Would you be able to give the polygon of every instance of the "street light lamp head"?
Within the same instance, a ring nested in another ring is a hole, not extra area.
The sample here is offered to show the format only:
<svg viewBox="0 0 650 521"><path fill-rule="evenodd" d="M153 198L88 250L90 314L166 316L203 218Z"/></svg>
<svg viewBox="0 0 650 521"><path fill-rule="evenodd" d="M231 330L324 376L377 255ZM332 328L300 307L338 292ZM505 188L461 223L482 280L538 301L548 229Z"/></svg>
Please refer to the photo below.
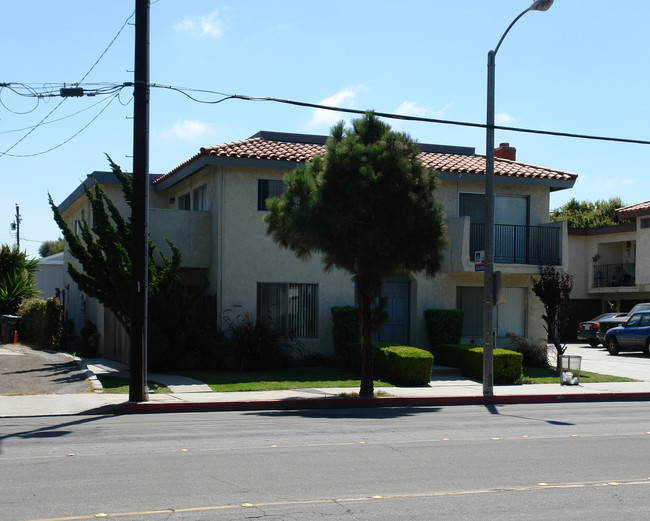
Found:
<svg viewBox="0 0 650 521"><path fill-rule="evenodd" d="M535 0L531 5L528 10L533 11L546 11L552 6L553 2L553 0Z"/></svg>

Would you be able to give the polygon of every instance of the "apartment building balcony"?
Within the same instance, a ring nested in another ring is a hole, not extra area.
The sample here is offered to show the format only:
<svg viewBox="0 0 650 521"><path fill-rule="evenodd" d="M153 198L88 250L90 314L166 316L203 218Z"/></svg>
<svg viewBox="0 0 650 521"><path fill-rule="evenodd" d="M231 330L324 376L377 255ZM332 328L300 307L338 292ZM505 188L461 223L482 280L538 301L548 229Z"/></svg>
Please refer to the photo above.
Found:
<svg viewBox="0 0 650 521"><path fill-rule="evenodd" d="M636 285L635 276L635 272L636 264L627 262L629 263L611 264L604 264L594 265L592 287L595 288L605 288L628 287Z"/></svg>
<svg viewBox="0 0 650 521"><path fill-rule="evenodd" d="M562 249L567 237L566 227L561 223L550 223L539 225L519 225L495 224L495 265L512 265L505 271L536 273L539 265L562 265ZM447 219L448 234L450 242L447 261L452 265L447 268L453 272L475 270L475 252L485 251L485 225L481 223L471 223L468 217L460 217Z"/></svg>
<svg viewBox="0 0 650 521"><path fill-rule="evenodd" d="M166 239L172 242L180 251L182 255L181 268L209 268L211 260L212 240L211 222L211 211L190 211L150 208L149 213L149 228L151 241L167 256L171 256L171 250L167 244Z"/></svg>

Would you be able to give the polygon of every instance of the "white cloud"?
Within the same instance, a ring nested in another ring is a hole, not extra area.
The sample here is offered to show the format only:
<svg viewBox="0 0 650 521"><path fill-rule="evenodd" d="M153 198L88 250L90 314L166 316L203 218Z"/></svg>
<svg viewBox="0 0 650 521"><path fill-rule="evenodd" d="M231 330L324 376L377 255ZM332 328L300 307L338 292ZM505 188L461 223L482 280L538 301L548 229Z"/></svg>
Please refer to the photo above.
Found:
<svg viewBox="0 0 650 521"><path fill-rule="evenodd" d="M200 121L184 120L182 121L177 121L172 128L163 132L161 137L168 139L176 139L192 141L202 137L211 135L213 131L210 125Z"/></svg>
<svg viewBox="0 0 650 521"><path fill-rule="evenodd" d="M421 117L439 118L449 109L455 104L450 102L441 109L436 111L423 107L418 106L416 102L408 101L404 101L396 108L393 114L407 115Z"/></svg>
<svg viewBox="0 0 650 521"><path fill-rule="evenodd" d="M211 13L206 15L193 17L185 17L173 27L175 30L181 32L187 32L199 35L200 36L208 36L214 38L219 38L223 35L224 23L218 17L220 11L216 10Z"/></svg>
<svg viewBox="0 0 650 521"><path fill-rule="evenodd" d="M356 95L363 87L360 86L356 87L348 87L320 101L318 104L327 106L353 108ZM313 114L312 118L309 123L309 126L314 127L326 126L329 128L337 123L342 119L346 119L342 113L323 109L316 109Z"/></svg>
<svg viewBox="0 0 650 521"><path fill-rule="evenodd" d="M506 113L499 113L495 114L495 124L500 125L509 125L517 121L516 120L513 116L512 116Z"/></svg>

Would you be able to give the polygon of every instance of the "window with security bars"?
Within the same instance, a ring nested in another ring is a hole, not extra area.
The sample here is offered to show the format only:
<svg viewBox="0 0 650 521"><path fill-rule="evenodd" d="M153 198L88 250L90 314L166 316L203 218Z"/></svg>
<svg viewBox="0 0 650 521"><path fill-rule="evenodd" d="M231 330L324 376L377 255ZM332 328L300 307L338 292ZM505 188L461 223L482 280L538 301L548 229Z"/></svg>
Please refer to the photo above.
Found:
<svg viewBox="0 0 650 521"><path fill-rule="evenodd" d="M317 338L317 318L318 284L286 283L257 283L257 316L260 317L268 313L274 327L280 330L287 330L297 337L306 338Z"/></svg>
<svg viewBox="0 0 650 521"><path fill-rule="evenodd" d="M286 188L285 183L281 180L258 179L258 204L257 209L260 211L266 211L267 209L266 202L268 198L278 197L282 195Z"/></svg>

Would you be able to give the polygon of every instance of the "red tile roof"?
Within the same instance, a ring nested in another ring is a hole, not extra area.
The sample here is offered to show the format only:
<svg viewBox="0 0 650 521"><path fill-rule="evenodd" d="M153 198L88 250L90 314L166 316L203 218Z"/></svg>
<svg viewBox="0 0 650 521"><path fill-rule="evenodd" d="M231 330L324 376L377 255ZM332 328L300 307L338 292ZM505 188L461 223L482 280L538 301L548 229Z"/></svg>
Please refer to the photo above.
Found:
<svg viewBox="0 0 650 521"><path fill-rule="evenodd" d="M303 162L325 152L324 136L305 136L297 134L287 135L297 139L297 141L268 139L269 133L262 132L248 139L215 146L201 148L200 152L156 181L157 183L171 176L202 157L238 158L295 162ZM453 153L455 151L473 151L473 149L462 149L458 147L447 147L453 152L448 154L443 146L422 145L423 150L419 157L425 167L429 167L441 172L485 174L485 156L472 153ZM495 175L501 176L560 181L574 181L578 175L558 170L545 168L505 159L495 158ZM431 152L426 149L441 149L441 152ZM306 142L313 137L312 142Z"/></svg>
<svg viewBox="0 0 650 521"><path fill-rule="evenodd" d="M650 201L646 201L644 202L638 203L620 208L615 211L619 219L628 219L639 216L644 215L650 215Z"/></svg>

